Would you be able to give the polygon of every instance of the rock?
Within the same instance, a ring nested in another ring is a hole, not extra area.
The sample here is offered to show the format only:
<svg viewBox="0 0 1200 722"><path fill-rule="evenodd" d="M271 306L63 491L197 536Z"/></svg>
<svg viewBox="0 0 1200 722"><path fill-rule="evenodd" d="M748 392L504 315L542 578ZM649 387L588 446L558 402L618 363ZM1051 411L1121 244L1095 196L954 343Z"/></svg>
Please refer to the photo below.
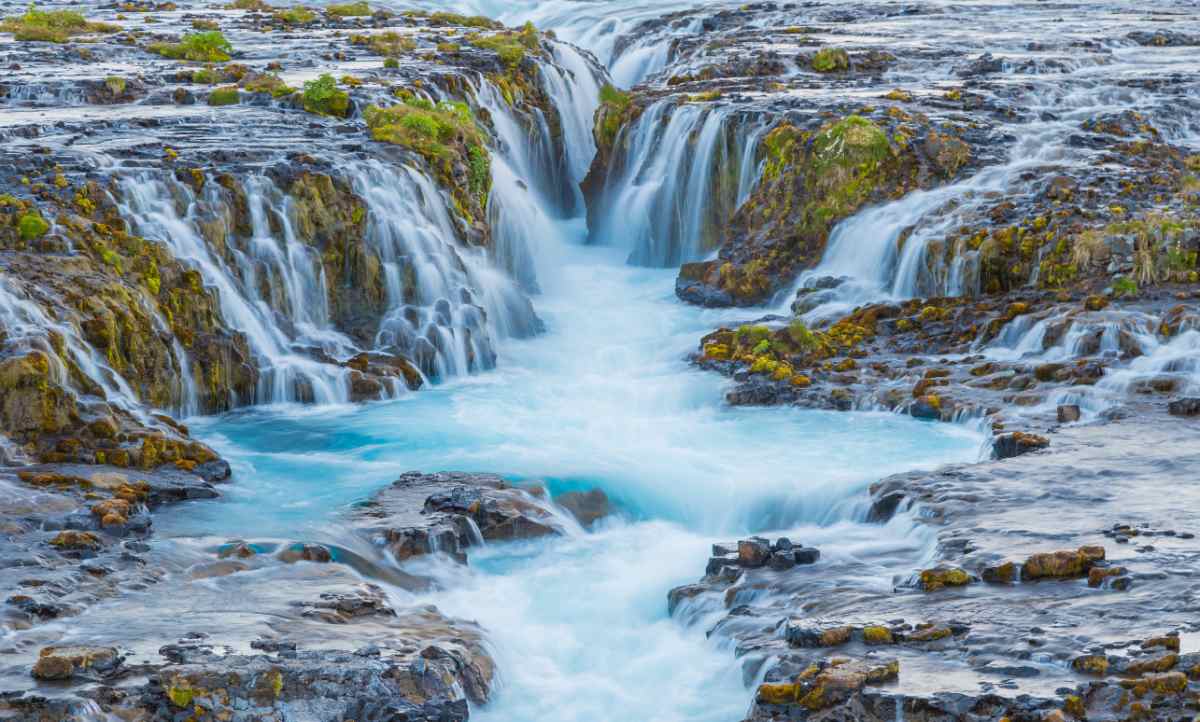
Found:
<svg viewBox="0 0 1200 722"><path fill-rule="evenodd" d="M1014 582L1017 577L1017 572L1016 565L1012 562L1004 562L1000 564L985 567L981 572L981 576L984 581L990 583L998 583L1005 584Z"/></svg>
<svg viewBox="0 0 1200 722"><path fill-rule="evenodd" d="M792 553L796 564L799 565L808 565L816 563L820 558L820 553L818 549L809 547L794 549Z"/></svg>
<svg viewBox="0 0 1200 722"><path fill-rule="evenodd" d="M47 647L42 649L32 669L32 675L39 680L67 680L79 675L104 676L114 672L123 660L115 648L103 647L66 646L64 647Z"/></svg>
<svg viewBox="0 0 1200 722"><path fill-rule="evenodd" d="M738 541L738 562L742 567L753 568L764 566L771 555L771 548L769 543L766 539L756 538Z"/></svg>
<svg viewBox="0 0 1200 722"><path fill-rule="evenodd" d="M993 442L994 453L998 459L1010 458L1049 447L1050 441L1042 436L1018 431L999 435Z"/></svg>
<svg viewBox="0 0 1200 722"><path fill-rule="evenodd" d="M1103 547L1093 546L1086 546L1074 551L1062 551L1031 555L1022 566L1021 578L1025 580L1062 578L1075 578L1085 576L1096 562L1105 560L1105 551Z"/></svg>
<svg viewBox="0 0 1200 722"><path fill-rule="evenodd" d="M560 512L550 503L510 484L498 475L449 472L429 474L409 472L362 504L355 512L356 521L373 537L386 544L398 561L435 552L445 553L462 562L466 562L466 549L480 541L520 539L561 533ZM581 512L586 507L590 515L600 508L600 496L588 493L586 506L581 497Z"/></svg>
<svg viewBox="0 0 1200 722"><path fill-rule="evenodd" d="M1059 423L1069 423L1077 421L1081 418L1081 411L1079 405L1059 405L1057 408L1057 418Z"/></svg>
<svg viewBox="0 0 1200 722"><path fill-rule="evenodd" d="M920 571L918 583L919 587L927 592L935 591L947 587L965 586L971 582L971 576L960 568L948 566L939 566L933 569Z"/></svg>
<svg viewBox="0 0 1200 722"><path fill-rule="evenodd" d="M788 624L785 630L785 639L790 646L804 648L824 648L840 646L850 641L853 633L853 628L845 625L830 626L812 622Z"/></svg>
<svg viewBox="0 0 1200 722"><path fill-rule="evenodd" d="M598 520L609 515L611 511L609 499L602 489L594 489L586 492L567 492L555 497L554 501L567 510L585 527L590 527Z"/></svg>
<svg viewBox="0 0 1200 722"><path fill-rule="evenodd" d="M784 571L791 568L796 565L795 554L790 551L785 552L781 551L771 552L767 565L773 570L778 571Z"/></svg>
<svg viewBox="0 0 1200 722"><path fill-rule="evenodd" d="M1200 416L1200 398L1192 397L1175 400L1168 403L1168 412L1172 415L1184 417L1189 417Z"/></svg>

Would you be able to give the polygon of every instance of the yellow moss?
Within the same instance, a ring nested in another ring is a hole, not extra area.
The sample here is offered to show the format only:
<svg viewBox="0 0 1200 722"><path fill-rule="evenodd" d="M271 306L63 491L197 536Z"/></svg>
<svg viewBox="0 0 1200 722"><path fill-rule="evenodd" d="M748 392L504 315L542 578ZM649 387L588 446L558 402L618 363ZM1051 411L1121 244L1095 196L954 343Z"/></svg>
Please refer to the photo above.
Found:
<svg viewBox="0 0 1200 722"><path fill-rule="evenodd" d="M865 643L871 645L881 645L892 644L894 641L893 636L888 628L881 626L868 626L863 629L863 638Z"/></svg>

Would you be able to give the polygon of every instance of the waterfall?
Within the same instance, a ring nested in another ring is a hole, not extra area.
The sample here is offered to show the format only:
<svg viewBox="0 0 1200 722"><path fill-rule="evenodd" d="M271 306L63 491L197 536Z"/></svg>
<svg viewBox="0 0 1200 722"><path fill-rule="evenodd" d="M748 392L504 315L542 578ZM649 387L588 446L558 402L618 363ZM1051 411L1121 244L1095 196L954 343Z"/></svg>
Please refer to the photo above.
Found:
<svg viewBox="0 0 1200 722"><path fill-rule="evenodd" d="M512 281L492 267L483 250L458 245L455 227L441 194L427 175L407 166L393 167L372 160L353 168L355 191L368 202L366 241L382 261L389 310L380 323L374 344L381 349L392 349L410 358L427 374L438 379L494 367L495 361L494 338L529 336L540 328L529 302Z"/></svg>
<svg viewBox="0 0 1200 722"><path fill-rule="evenodd" d="M601 71L578 50L564 43L548 43L552 53L552 61L538 60L543 91L554 101L562 136L556 139L547 118L540 112L520 113L508 105L499 89L485 78L480 81L473 98L490 116L496 141L492 153L492 190L487 204L497 263L530 292L538 291L539 262L545 272L554 267L546 262L546 256L564 240L578 237L585 204L579 187L596 149L592 137L592 119L598 104Z"/></svg>
<svg viewBox="0 0 1200 722"><path fill-rule="evenodd" d="M662 267L700 259L717 248L722 223L749 194L757 177L756 143L766 129L766 119L748 122L727 105L710 103L679 103L677 99L662 99L650 105L636 122L620 131L605 184L589 215L594 219L590 242L628 248L631 264Z"/></svg>
<svg viewBox="0 0 1200 722"><path fill-rule="evenodd" d="M231 262L219 256L197 226L200 214L224 204L217 188L210 184L204 198L197 197L190 187L170 178L142 175L121 179L121 213L141 236L167 244L174 256L199 270L206 284L216 288L223 318L234 329L243 333L258 359L261 373L254 403L271 403L311 400L322 404L348 401L348 370L317 361L298 352L298 346L311 345L330 353L347 352L349 344L323 331L317 338L302 335L304 326L311 326L312 311L305 310L300 317L286 320L299 323L294 336L285 330L280 315L260 293L260 273L282 280L284 289L311 289L320 283L314 265L290 262L287 237L281 240L265 232L265 222L253 215L265 213L266 179L251 181L247 187L254 231L245 250L230 245ZM174 198L181 198L185 211L178 213ZM289 301L289 305L303 304L303 297Z"/></svg>
<svg viewBox="0 0 1200 722"><path fill-rule="evenodd" d="M126 380L109 366L105 361L80 335L77 328L70 322L53 318L43 310L43 304L36 302L6 274L0 280L0 348L5 354L19 355L38 351L47 358L49 378L57 386L72 388L81 393L71 378L71 371L75 370L94 385L103 395L104 400L144 421L148 417L138 404L137 396ZM61 357L55 346L59 342L65 352ZM180 395L186 398L187 391L185 387Z"/></svg>

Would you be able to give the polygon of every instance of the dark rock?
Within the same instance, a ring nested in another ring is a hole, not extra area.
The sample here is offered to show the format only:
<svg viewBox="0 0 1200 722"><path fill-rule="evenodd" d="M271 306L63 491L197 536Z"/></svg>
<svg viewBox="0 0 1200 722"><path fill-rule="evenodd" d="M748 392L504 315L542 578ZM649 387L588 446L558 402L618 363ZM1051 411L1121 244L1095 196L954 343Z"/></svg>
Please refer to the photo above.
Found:
<svg viewBox="0 0 1200 722"><path fill-rule="evenodd" d="M1193 397L1171 401L1168 405L1168 410L1171 415L1186 417L1200 416L1200 398Z"/></svg>
<svg viewBox="0 0 1200 722"><path fill-rule="evenodd" d="M569 511L582 526L591 527L595 522L611 513L610 503L606 494L600 489L595 489L585 492L574 491L561 494L553 499L556 503Z"/></svg>
<svg viewBox="0 0 1200 722"><path fill-rule="evenodd" d="M820 557L820 553L818 549L809 547L797 549L792 551L793 557L797 565L806 565L816 563Z"/></svg>
<svg viewBox="0 0 1200 722"><path fill-rule="evenodd" d="M1079 405L1059 405L1057 408L1057 416L1059 423L1069 423L1077 421L1081 418L1081 411Z"/></svg>
<svg viewBox="0 0 1200 722"><path fill-rule="evenodd" d="M1010 458L1049 447L1050 441L1044 437L1019 431L1000 435L994 440L993 447L996 458L1001 459Z"/></svg>
<svg viewBox="0 0 1200 722"><path fill-rule="evenodd" d="M771 555L770 543L765 539L755 537L747 540L739 540L738 545L738 561L740 565L749 568L754 568L764 566Z"/></svg>

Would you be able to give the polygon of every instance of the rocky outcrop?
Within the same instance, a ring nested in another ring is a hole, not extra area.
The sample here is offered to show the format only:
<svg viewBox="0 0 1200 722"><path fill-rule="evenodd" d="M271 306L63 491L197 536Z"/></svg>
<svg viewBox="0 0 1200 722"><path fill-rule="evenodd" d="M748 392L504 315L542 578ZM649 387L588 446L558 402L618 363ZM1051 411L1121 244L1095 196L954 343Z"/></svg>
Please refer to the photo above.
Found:
<svg viewBox="0 0 1200 722"><path fill-rule="evenodd" d="M451 472L432 473L408 472L358 507L355 514L359 526L378 543L385 544L397 561L440 551L465 563L467 548L487 541L510 541L563 533L574 522L566 511L553 503L544 488L537 486L515 486L495 474ZM606 503L597 508L595 496L603 492L592 492L592 503L582 518L592 522L608 511Z"/></svg>
<svg viewBox="0 0 1200 722"><path fill-rule="evenodd" d="M880 118L852 114L819 127L803 129L787 122L778 126L762 140L764 168L756 190L732 218L717 260L683 265L675 291L682 300L707 306L754 305L762 303L794 279L801 269L815 265L821 257L833 225L868 204L893 199L909 191L952 176L971 158L968 144L927 126L903 128L888 116Z"/></svg>

